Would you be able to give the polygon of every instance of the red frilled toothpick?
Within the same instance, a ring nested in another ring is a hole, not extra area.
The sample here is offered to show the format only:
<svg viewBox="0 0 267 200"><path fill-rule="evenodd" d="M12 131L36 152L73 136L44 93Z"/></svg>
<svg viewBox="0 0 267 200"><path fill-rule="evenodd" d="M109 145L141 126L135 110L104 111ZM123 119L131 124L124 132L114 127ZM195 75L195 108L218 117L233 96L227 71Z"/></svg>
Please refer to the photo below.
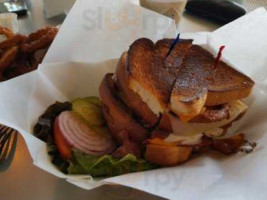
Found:
<svg viewBox="0 0 267 200"><path fill-rule="evenodd" d="M217 55L214 66L214 69L215 71L221 59L222 55L222 51L224 50L225 46L223 46L225 45L221 46Z"/></svg>

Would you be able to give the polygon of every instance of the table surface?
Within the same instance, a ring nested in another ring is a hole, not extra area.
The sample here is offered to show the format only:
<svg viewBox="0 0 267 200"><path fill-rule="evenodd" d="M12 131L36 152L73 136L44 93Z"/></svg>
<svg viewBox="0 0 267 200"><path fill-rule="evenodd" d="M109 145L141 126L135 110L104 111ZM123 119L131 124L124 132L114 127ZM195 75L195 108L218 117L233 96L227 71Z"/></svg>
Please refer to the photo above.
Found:
<svg viewBox="0 0 267 200"><path fill-rule="evenodd" d="M5 165L0 165L0 175L1 179L0 184L0 200L56 200L63 199L67 200L72 199L111 199L109 200L118 199L140 199L138 200L147 199L163 199L144 192L121 186L111 186L107 185L88 191L79 188L40 169L32 164L32 160L22 137L20 135L17 142L16 152L15 150L13 156ZM66 16L60 16L52 19L46 20L44 14L42 6L43 6L42 0L26 0L29 10L28 16L19 18L19 29L21 33L28 33L47 25L57 25L62 23L65 17ZM184 16L180 24L180 32L212 31L216 29L218 25L184 14Z"/></svg>

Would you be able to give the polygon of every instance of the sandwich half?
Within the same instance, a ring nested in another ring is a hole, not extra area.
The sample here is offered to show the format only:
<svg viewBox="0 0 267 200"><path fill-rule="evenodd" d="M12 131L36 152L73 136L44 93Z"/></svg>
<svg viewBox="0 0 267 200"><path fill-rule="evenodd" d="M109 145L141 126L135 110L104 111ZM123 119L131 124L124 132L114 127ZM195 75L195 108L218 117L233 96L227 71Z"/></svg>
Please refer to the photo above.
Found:
<svg viewBox="0 0 267 200"><path fill-rule="evenodd" d="M248 97L254 85L254 81L247 76L233 68L221 60L215 69L215 59L211 53L197 45L193 45L191 40L181 40L174 48L168 56L167 55L173 40L169 39L164 39L160 40L155 43L146 38L142 38L135 41L130 47L128 51L123 53L118 64L117 69L115 74L106 76L102 83L100 90L100 94L104 107L104 113L108 125L115 138L118 138L122 131L127 131L129 140L145 145L146 152L144 157L150 161L164 166L177 164L186 161L194 151L194 147L202 144L204 139L210 138L209 144L213 144L213 140L225 135L232 123L238 120L246 113L247 107L241 100ZM238 137L238 142L234 144L240 144L245 141L244 137ZM107 98L107 91L112 94Z"/></svg>

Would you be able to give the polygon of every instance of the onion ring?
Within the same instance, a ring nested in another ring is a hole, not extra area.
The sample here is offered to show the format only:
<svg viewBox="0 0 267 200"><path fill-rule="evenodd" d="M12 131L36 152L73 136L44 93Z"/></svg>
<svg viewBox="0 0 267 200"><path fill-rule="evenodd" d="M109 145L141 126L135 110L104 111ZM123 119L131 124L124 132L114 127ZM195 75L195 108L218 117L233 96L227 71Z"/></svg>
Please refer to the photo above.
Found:
<svg viewBox="0 0 267 200"><path fill-rule="evenodd" d="M58 31L58 29L57 28L47 27L48 28L43 29L31 34L29 37L28 41L22 44L21 47L22 52L32 53L33 52L43 48L47 45L51 43L54 39Z"/></svg>
<svg viewBox="0 0 267 200"><path fill-rule="evenodd" d="M0 35L4 35L7 39L9 39L13 37L14 37L14 33L9 29L4 27L0 27Z"/></svg>
<svg viewBox="0 0 267 200"><path fill-rule="evenodd" d="M4 72L2 71L9 66L15 59L17 55L18 51L18 47L13 47L9 49L1 56L0 61L0 72Z"/></svg>
<svg viewBox="0 0 267 200"><path fill-rule="evenodd" d="M54 30L58 31L58 29L54 27L50 26L48 26L42 29L40 29L35 32L30 34L29 37L29 42L34 41L39 39L43 36L47 34L49 31Z"/></svg>
<svg viewBox="0 0 267 200"><path fill-rule="evenodd" d="M0 35L4 35L6 38L4 41L0 42L0 81L7 80L16 76L35 70L42 61L47 51L54 39L59 29L55 27L47 27L39 30L33 33L28 36L20 34L15 34L10 30L4 27L0 27Z"/></svg>
<svg viewBox="0 0 267 200"><path fill-rule="evenodd" d="M20 34L18 34L2 42L0 42L0 49L6 49L14 46L18 44L22 43L26 41L28 37L24 35Z"/></svg>

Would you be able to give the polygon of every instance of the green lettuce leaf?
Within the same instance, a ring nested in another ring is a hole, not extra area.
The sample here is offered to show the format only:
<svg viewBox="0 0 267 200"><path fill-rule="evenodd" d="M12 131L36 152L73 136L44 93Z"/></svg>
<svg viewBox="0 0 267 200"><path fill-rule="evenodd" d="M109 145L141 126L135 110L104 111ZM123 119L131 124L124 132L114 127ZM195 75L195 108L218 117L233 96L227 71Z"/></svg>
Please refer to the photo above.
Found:
<svg viewBox="0 0 267 200"><path fill-rule="evenodd" d="M99 157L92 156L88 155L76 150L73 150L71 159L69 160L70 166L69 164L68 170L69 174L87 174L96 177L100 177L115 176L127 173L135 172L144 171L156 168L157 166L150 163L142 159L137 159L133 154L129 154L124 157L120 159L114 157L110 155L106 155Z"/></svg>

